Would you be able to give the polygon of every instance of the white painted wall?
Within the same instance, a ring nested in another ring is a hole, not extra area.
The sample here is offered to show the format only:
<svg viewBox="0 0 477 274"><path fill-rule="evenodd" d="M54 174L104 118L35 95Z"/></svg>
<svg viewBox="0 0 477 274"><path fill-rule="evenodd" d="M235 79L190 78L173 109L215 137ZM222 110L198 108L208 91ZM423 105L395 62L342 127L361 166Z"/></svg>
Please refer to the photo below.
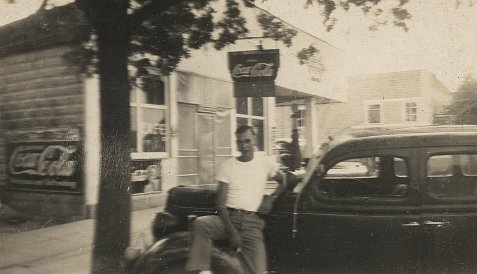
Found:
<svg viewBox="0 0 477 274"><path fill-rule="evenodd" d="M88 207L97 205L98 199L100 176L100 105L99 84L99 80L97 76L86 79L84 83L84 111L85 115L84 128L84 166L83 171L84 175L85 197L85 202Z"/></svg>
<svg viewBox="0 0 477 274"><path fill-rule="evenodd" d="M293 44L290 48L286 47L283 43L275 41L269 38L262 38L238 40L234 45L230 45L220 51L215 50L212 45L207 45L200 49L191 52L191 57L186 59L182 60L178 67L179 70L191 72L218 78L224 80L231 81L230 73L228 69L228 52L234 51L257 50L257 45L262 44L264 49L280 49L280 66L275 84L284 88L297 91L313 96L323 97L340 101L345 100L346 90L346 80L344 70L344 55L342 51L320 39L304 32L290 25L289 27L297 30L298 34L293 40ZM325 71L320 75L320 81L313 81L311 75L308 65L300 65L296 55L302 48L307 48L311 44L320 51L320 60L325 67ZM249 31L248 37L258 37L262 36L262 31L255 18L262 10L255 8L242 8L243 14L247 21L247 27Z"/></svg>

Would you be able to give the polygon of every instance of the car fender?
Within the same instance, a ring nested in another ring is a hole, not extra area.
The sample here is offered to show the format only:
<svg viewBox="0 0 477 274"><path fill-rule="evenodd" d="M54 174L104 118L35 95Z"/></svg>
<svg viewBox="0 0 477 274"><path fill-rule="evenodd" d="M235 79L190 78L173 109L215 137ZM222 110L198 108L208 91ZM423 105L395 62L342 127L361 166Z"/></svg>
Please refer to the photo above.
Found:
<svg viewBox="0 0 477 274"><path fill-rule="evenodd" d="M160 239L155 243L146 251L138 257L131 269L130 273L160 273L160 270L168 269L170 265L179 263L185 266L189 253L189 240L191 236L189 232L185 231L170 234L166 237ZM214 247L212 251L212 259L211 263L214 273L234 274L243 272L240 265L238 258L218 248Z"/></svg>

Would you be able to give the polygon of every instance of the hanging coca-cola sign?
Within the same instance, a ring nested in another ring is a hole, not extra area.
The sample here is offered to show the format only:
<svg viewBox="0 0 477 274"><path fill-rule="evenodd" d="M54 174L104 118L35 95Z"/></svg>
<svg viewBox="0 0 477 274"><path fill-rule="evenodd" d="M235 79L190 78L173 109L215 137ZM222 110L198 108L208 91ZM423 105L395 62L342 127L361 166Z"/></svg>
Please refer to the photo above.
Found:
<svg viewBox="0 0 477 274"><path fill-rule="evenodd" d="M229 68L234 84L234 97L271 97L275 96L275 88L274 81L276 78L279 66L279 49L273 49L271 50L259 50L249 51L229 52Z"/></svg>

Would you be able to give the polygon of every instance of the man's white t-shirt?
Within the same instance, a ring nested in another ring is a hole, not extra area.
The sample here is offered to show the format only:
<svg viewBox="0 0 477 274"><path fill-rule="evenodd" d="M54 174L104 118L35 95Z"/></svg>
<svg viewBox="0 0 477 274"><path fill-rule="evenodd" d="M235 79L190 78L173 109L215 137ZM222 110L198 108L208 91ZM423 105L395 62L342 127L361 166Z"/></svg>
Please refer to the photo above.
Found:
<svg viewBox="0 0 477 274"><path fill-rule="evenodd" d="M278 170L278 163L272 160L272 158L255 154L253 160L246 162L242 162L234 158L229 159L223 162L218 171L216 178L217 180L228 184L228 189L225 206L233 208L242 209L250 211L257 211L261 203L265 190L267 180L275 175Z"/></svg>

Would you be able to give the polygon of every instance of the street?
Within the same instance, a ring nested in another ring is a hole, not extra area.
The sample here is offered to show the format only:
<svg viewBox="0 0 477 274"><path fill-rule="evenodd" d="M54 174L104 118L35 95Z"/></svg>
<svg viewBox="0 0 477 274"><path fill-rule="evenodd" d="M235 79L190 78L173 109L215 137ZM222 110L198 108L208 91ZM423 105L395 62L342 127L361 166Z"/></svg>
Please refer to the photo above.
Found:
<svg viewBox="0 0 477 274"><path fill-rule="evenodd" d="M91 259L91 254L93 242L94 228L95 223L93 219L89 219L60 225L34 229L29 231L15 232L10 229L2 229L0 236L0 273L90 273ZM151 242L150 224L155 214L161 211L163 207L157 207L133 212L131 224L131 246L139 248L143 247Z"/></svg>

